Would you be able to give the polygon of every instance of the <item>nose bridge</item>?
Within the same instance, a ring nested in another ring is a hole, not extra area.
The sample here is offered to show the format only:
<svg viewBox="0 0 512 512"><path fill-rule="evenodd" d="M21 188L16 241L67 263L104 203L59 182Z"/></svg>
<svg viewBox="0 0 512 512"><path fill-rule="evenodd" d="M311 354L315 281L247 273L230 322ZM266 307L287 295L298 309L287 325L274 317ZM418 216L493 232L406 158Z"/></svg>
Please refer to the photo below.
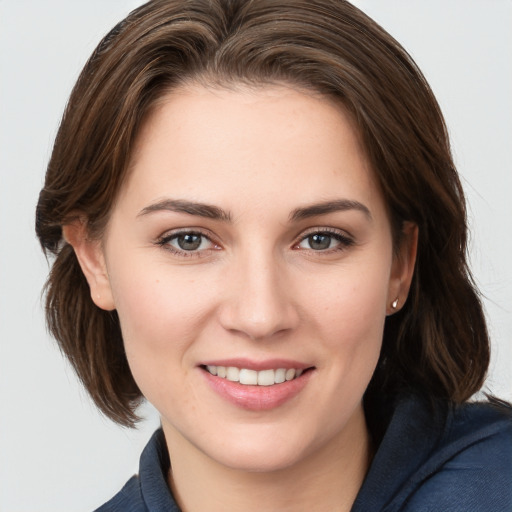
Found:
<svg viewBox="0 0 512 512"><path fill-rule="evenodd" d="M229 278L231 281L230 292L224 304L221 320L226 329L243 333L252 339L268 338L274 334L293 328L299 319L291 300L289 286L287 286L287 274L282 261L271 248L260 245L256 247L248 248L237 255L236 260L233 264Z"/></svg>

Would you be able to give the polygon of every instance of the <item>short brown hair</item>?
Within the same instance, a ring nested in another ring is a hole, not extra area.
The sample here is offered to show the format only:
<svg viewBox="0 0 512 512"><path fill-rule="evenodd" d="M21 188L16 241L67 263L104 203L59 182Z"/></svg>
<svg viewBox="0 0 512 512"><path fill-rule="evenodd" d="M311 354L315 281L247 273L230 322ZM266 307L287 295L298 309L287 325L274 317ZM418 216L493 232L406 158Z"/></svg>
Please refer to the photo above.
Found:
<svg viewBox="0 0 512 512"><path fill-rule="evenodd" d="M467 399L482 386L489 361L489 345L484 313L467 264L465 199L452 159L447 132L440 109L428 84L410 56L388 33L350 3L338 0L153 0L133 11L102 40L84 68L72 92L58 132L37 208L36 231L44 250L56 256L46 287L47 324L98 407L109 417L122 425L132 425L138 420L134 410L142 397L127 364L117 313L100 310L92 302L88 286L72 248L62 240L62 227L78 214L85 218L90 236L100 237L123 179L139 127L159 98L178 86L191 82L225 85L241 82L257 85L285 82L324 94L342 103L353 116L395 227L408 220L419 225L418 257L409 299L400 312L386 319L381 359L365 396L368 403L377 392L392 395L407 389L459 403Z"/></svg>

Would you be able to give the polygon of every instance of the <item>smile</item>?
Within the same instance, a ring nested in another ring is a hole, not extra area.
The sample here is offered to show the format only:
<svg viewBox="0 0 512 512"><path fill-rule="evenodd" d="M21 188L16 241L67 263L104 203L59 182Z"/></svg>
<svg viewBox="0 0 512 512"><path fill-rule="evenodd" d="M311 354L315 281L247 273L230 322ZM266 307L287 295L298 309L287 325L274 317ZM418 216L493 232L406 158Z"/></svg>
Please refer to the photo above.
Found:
<svg viewBox="0 0 512 512"><path fill-rule="evenodd" d="M237 382L243 385L260 386L271 386L275 384L279 384L296 379L302 375L303 369L285 368L270 369L258 371L244 368L208 365L204 367L210 374L227 380L233 382Z"/></svg>

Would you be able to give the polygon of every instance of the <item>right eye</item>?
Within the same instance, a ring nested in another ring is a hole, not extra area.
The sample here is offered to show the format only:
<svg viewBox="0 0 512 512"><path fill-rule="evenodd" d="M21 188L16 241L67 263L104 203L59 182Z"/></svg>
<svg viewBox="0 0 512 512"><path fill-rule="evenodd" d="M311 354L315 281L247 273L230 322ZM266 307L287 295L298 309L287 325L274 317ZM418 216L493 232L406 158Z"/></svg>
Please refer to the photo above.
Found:
<svg viewBox="0 0 512 512"><path fill-rule="evenodd" d="M190 256L199 255L201 252L219 248L218 246L211 241L206 235L200 232L192 231L182 231L165 235L158 240L158 244L176 254L183 256Z"/></svg>

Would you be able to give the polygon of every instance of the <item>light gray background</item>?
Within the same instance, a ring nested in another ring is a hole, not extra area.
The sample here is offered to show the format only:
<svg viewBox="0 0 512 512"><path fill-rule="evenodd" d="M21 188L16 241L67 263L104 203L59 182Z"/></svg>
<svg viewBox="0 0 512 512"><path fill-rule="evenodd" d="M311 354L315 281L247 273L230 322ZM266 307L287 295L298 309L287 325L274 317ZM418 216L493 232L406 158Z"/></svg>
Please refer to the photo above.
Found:
<svg viewBox="0 0 512 512"><path fill-rule="evenodd" d="M68 95L81 67L99 40L119 19L142 2L134 0L0 0L0 508L1 512L50 512L90 511L114 494L137 469L139 452L159 421L153 409L146 407L149 419L136 431L123 430L99 416L45 330L40 295L48 268L33 234L34 209L57 126ZM488 388L497 395L512 400L512 174L511 155L512 133L512 1L506 0L360 0L355 3L376 19L406 47L426 74L444 110L452 138L454 152L470 203L469 213L473 234L470 254L476 279L484 294L494 349Z"/></svg>

